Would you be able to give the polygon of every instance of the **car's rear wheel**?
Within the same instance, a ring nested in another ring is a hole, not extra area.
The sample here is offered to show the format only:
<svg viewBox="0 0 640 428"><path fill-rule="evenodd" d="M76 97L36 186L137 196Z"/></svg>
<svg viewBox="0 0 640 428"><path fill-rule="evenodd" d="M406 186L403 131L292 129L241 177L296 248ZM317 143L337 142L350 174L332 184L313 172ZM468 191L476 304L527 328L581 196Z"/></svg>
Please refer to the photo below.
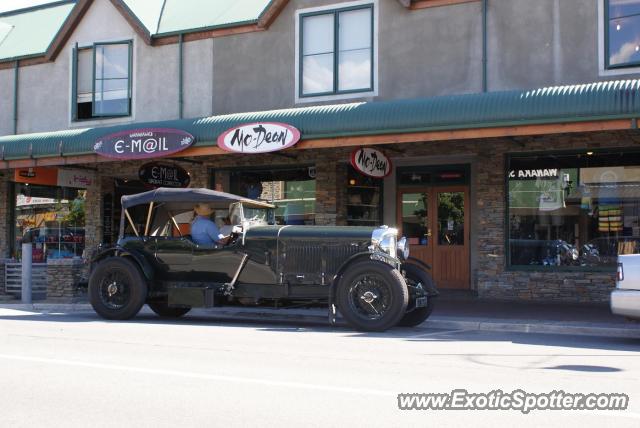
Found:
<svg viewBox="0 0 640 428"><path fill-rule="evenodd" d="M132 318L138 313L145 302L147 294L147 283L139 268L130 260L120 257L111 257L100 262L92 273L89 282L89 299L92 306L97 313L104 318L114 320L123 320Z"/></svg>
<svg viewBox="0 0 640 428"><path fill-rule="evenodd" d="M187 313L192 309L189 307L170 307L166 301L152 301L147 303L152 311L161 317L166 318L179 318Z"/></svg>
<svg viewBox="0 0 640 428"><path fill-rule="evenodd" d="M359 330L368 331L384 331L396 325L405 313L408 301L408 290L404 279L398 271L385 263L374 261L362 261L349 266L341 278L336 291L336 302L341 314L350 325Z"/></svg>
<svg viewBox="0 0 640 428"><path fill-rule="evenodd" d="M433 280L429 274L418 266L410 264L406 264L402 266L405 273L405 278L408 285L414 287L419 286L426 290L433 288ZM434 296L427 296L427 303L425 307L416 308L410 312L406 313L402 318L398 324L399 326L412 327L419 325L428 319L432 312L434 307Z"/></svg>

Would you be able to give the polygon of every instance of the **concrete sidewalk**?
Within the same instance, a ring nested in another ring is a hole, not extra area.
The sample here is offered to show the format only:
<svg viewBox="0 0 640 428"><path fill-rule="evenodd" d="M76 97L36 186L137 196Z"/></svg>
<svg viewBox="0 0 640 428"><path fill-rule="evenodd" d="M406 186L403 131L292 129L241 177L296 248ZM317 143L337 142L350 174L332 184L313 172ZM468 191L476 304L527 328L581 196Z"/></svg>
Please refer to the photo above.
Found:
<svg viewBox="0 0 640 428"><path fill-rule="evenodd" d="M436 328L487 331L605 336L610 337L640 339L640 323L628 321L621 317L613 316L607 306L496 302L489 302L477 300L450 300L442 299L437 302L433 315L418 328ZM196 309L190 312L191 316L205 317L213 319L258 321L299 322L328 325L327 311L321 308L307 309L279 309L232 307L223 307L210 309ZM39 302L30 305L16 303L0 303L0 308L48 313L63 313L94 312L88 303L62 304ZM338 325L345 326L344 320L338 318ZM146 306L142 313L152 313Z"/></svg>

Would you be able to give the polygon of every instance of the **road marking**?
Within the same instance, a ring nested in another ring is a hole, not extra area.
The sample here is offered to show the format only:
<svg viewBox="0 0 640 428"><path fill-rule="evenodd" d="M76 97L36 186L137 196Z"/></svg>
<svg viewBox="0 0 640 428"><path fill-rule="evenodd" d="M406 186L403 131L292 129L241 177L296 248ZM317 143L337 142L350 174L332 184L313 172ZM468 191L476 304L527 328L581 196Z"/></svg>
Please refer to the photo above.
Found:
<svg viewBox="0 0 640 428"><path fill-rule="evenodd" d="M74 367L81 367L106 370L123 371L147 374L172 376L193 379L203 379L236 383L255 384L278 387L303 389L320 391L345 393L361 395L368 395L390 397L397 398L397 392L326 385L298 382L280 381L264 379L232 376L171 370L128 366L113 364L92 363L90 362L15 355L0 354L0 359L69 366Z"/></svg>

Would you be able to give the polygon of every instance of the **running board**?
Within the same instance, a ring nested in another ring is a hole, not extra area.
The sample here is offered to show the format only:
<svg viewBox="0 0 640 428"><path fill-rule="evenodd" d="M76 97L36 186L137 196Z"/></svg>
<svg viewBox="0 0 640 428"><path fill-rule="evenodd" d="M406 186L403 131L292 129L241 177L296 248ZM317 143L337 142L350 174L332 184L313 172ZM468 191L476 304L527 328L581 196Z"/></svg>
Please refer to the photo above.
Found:
<svg viewBox="0 0 640 428"><path fill-rule="evenodd" d="M167 288L168 294L168 305L171 307L192 307L208 308L216 306L215 301L215 294L216 288L209 286L205 287L183 286L177 286Z"/></svg>

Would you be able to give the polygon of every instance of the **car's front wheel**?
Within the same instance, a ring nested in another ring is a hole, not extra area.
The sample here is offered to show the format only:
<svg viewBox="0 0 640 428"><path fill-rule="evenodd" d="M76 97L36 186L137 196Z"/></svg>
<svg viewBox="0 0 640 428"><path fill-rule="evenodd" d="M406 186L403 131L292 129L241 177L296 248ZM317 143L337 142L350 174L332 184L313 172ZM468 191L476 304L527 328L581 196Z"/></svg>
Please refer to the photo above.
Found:
<svg viewBox="0 0 640 428"><path fill-rule="evenodd" d="M132 261L121 257L110 257L100 262L93 271L89 280L89 299L92 306L97 313L104 318L114 320L122 320L129 319L136 315L144 304L147 296L147 283L139 269Z"/></svg>
<svg viewBox="0 0 640 428"><path fill-rule="evenodd" d="M398 271L385 263L374 261L362 261L349 266L341 278L336 291L336 302L341 314L349 324L359 330L368 331L384 331L396 325L405 313L408 301L408 290L404 279Z"/></svg>
<svg viewBox="0 0 640 428"><path fill-rule="evenodd" d="M170 307L166 301L149 301L148 304L152 311L161 317L166 318L178 318L184 315L190 311L191 307Z"/></svg>

